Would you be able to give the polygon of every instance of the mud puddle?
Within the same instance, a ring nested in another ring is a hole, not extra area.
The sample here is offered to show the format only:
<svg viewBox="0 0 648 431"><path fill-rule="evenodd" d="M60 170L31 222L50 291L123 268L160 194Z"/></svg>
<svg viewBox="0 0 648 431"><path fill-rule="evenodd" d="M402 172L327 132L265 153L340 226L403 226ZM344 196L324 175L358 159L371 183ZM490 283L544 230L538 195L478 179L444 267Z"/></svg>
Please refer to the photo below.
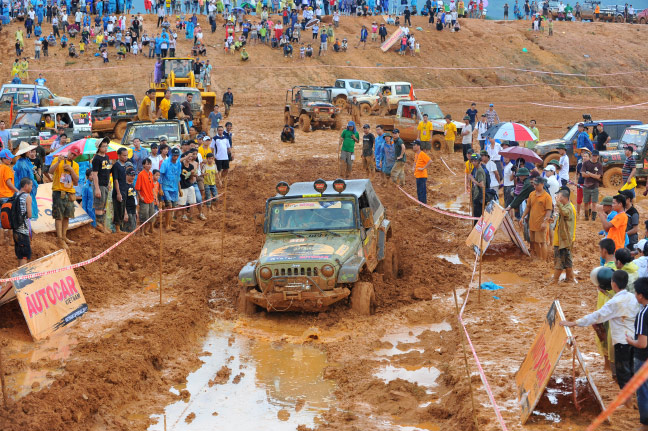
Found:
<svg viewBox="0 0 648 431"><path fill-rule="evenodd" d="M236 429L240 431L265 429L294 431L299 424L312 427L319 422L319 414L329 409L335 403L333 395L334 383L323 378L324 369L328 365L325 353L313 345L295 343L258 337L254 338L237 332L235 325L227 322L217 322L203 344L204 352L200 358L204 363L199 369L188 375L186 385L170 389L174 394L181 395L182 399L165 407L167 430ZM150 431L164 431L163 415L151 415L157 423L148 427Z"/></svg>
<svg viewBox="0 0 648 431"><path fill-rule="evenodd" d="M443 202L435 204L434 207L443 210L459 214L466 215L470 215L469 211L462 208L468 208L468 203L467 194L463 193L456 197L456 199Z"/></svg>
<svg viewBox="0 0 648 431"><path fill-rule="evenodd" d="M482 283L485 281L490 281L500 286L505 287L509 287L526 283L530 281L530 279L522 277L512 272L503 271L497 274L482 274Z"/></svg>
<svg viewBox="0 0 648 431"><path fill-rule="evenodd" d="M437 257L455 265L462 265L463 263L458 255L459 254L438 254Z"/></svg>

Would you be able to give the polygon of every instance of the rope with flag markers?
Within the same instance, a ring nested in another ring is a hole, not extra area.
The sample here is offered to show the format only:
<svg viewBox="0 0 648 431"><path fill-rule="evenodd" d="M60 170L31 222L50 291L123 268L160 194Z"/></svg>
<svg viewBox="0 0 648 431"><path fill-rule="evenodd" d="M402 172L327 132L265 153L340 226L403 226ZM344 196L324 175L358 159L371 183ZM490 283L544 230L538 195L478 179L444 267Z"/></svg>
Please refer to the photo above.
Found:
<svg viewBox="0 0 648 431"><path fill-rule="evenodd" d="M457 218L469 220L478 220L479 218L471 216L459 214L447 211L442 210L428 205L421 202L416 198L411 195L404 190L401 186L397 186L399 190L403 193L409 198L419 204L429 209L439 213L445 215Z"/></svg>
<svg viewBox="0 0 648 431"><path fill-rule="evenodd" d="M224 192L223 192L198 204L194 204L178 207L161 209L157 211L150 217L142 223L134 230L104 251L97 255L87 260L64 267L42 272L23 275L4 279L0 279L0 284L16 281L36 278L61 272L71 269L75 269L81 267L86 266L97 261L105 256L129 238L145 225L159 214L168 211L174 211L186 209L195 206L214 200L224 195Z"/></svg>
<svg viewBox="0 0 648 431"><path fill-rule="evenodd" d="M585 431L593 431L613 414L615 410L637 391L637 390L648 378L648 361L645 361L641 368L639 369L619 393L612 403L608 405L605 411L601 412L588 427Z"/></svg>

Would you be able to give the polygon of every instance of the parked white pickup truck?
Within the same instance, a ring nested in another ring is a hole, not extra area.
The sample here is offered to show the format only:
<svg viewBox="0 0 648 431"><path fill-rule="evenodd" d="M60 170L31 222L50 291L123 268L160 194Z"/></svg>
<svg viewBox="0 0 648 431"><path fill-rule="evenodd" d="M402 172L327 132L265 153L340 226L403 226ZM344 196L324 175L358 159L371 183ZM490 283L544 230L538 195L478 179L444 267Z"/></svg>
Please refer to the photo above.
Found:
<svg viewBox="0 0 648 431"><path fill-rule="evenodd" d="M408 82L383 82L372 84L368 91L364 94L356 97L356 99L360 104L361 115L365 116L369 115L373 112L380 113L381 110L379 93L382 93L386 99L386 104L383 105L383 109L381 115L395 114L398 108L398 105L401 100L410 100L410 91L412 84ZM414 100L416 98L414 93Z"/></svg>

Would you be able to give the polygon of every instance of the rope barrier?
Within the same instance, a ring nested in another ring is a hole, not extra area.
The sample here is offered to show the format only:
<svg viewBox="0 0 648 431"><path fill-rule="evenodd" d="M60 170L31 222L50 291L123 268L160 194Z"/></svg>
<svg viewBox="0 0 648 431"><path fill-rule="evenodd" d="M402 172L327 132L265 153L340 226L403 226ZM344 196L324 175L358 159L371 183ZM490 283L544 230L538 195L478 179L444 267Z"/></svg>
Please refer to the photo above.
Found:
<svg viewBox="0 0 648 431"><path fill-rule="evenodd" d="M401 186L397 186L399 190L403 193L409 198L419 204L429 209L439 213L445 215L457 218L469 220L478 220L478 218L470 216L464 215L442 210L428 205L421 202L416 198L407 193Z"/></svg>
<svg viewBox="0 0 648 431"><path fill-rule="evenodd" d="M446 167L452 174L456 176L456 173L451 169L443 158L444 157L440 157L443 163Z"/></svg>

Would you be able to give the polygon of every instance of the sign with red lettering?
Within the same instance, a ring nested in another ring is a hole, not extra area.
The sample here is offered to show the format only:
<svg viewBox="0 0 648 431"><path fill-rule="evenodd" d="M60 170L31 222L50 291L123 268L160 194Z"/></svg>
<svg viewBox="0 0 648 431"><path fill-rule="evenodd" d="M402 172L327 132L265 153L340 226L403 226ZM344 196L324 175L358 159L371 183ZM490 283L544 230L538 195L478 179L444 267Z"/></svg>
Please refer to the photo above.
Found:
<svg viewBox="0 0 648 431"><path fill-rule="evenodd" d="M542 326L537 334L533 343L523 362L515 376L519 402L522 414L522 425L526 422L542 395L571 335L566 327L561 327L558 323L565 318L558 300L555 300L545 318Z"/></svg>
<svg viewBox="0 0 648 431"><path fill-rule="evenodd" d="M68 325L87 312L88 307L73 269L72 269L36 278L17 281L13 283L14 291L26 320L32 336L36 341L47 337L54 332ZM37 273L69 266L71 262L65 250L61 250L26 264L20 267L9 276L14 277L31 273Z"/></svg>
<svg viewBox="0 0 648 431"><path fill-rule="evenodd" d="M517 245L525 254L529 255L528 249L515 230L508 213L494 200L487 203L484 216L479 219L466 240L466 244L474 249L475 253L485 253L492 240L493 240L498 229L503 225L505 231L509 236L513 243ZM483 241L482 238L482 230L483 232Z"/></svg>

